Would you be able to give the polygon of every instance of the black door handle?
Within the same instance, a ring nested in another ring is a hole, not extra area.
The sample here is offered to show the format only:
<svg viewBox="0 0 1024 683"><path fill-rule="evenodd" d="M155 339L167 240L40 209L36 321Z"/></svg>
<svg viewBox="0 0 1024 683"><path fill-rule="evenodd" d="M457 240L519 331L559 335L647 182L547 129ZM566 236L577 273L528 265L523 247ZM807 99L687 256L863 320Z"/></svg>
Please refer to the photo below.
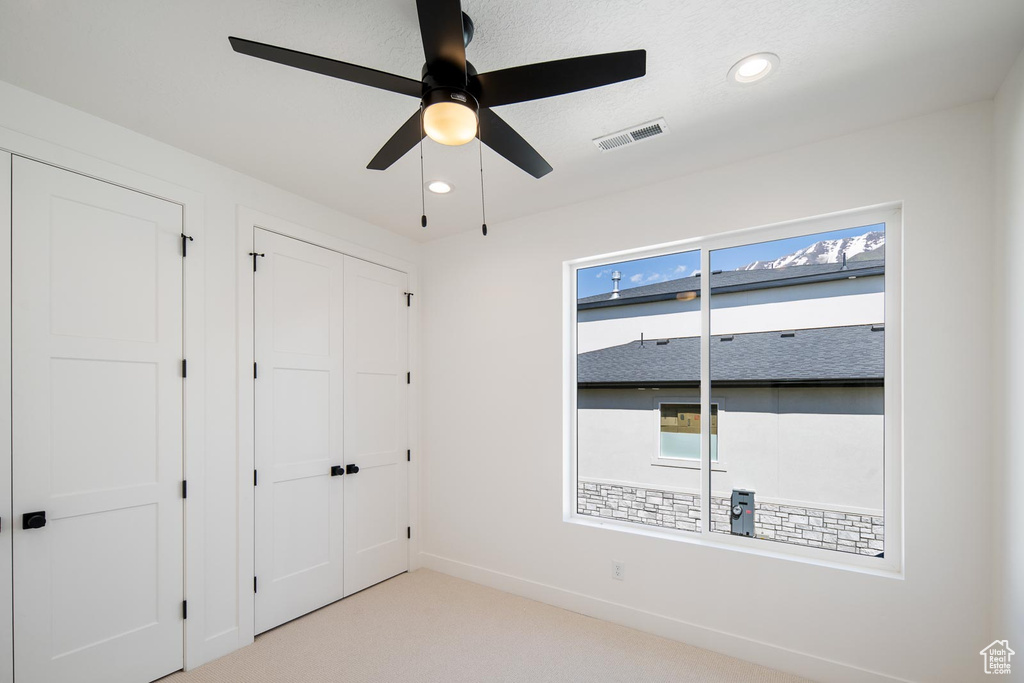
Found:
<svg viewBox="0 0 1024 683"><path fill-rule="evenodd" d="M46 524L46 515L45 511L36 511L38 512L23 513L23 529L36 529L44 527Z"/></svg>
<svg viewBox="0 0 1024 683"><path fill-rule="evenodd" d="M345 474L345 471L342 465L336 465L332 466L330 472L332 476L340 476Z"/></svg>
<svg viewBox="0 0 1024 683"><path fill-rule="evenodd" d="M354 474L359 472L359 467L354 464L348 464L346 467L346 474Z"/></svg>

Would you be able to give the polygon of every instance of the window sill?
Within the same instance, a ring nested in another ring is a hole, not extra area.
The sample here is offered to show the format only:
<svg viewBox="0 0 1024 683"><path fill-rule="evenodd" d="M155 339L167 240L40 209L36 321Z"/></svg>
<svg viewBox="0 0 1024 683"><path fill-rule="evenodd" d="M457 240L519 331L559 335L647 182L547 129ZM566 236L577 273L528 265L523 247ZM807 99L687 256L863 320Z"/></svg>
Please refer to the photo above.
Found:
<svg viewBox="0 0 1024 683"><path fill-rule="evenodd" d="M685 543L691 545L716 548L757 556L795 562L892 579L903 580L905 575L897 562L890 558L878 558L866 556L850 555L840 558L833 558L834 551L794 545L781 544L772 540L734 536L727 534L696 532L666 528L650 527L608 518L601 518L569 513L562 518L565 523L580 526L603 529Z"/></svg>

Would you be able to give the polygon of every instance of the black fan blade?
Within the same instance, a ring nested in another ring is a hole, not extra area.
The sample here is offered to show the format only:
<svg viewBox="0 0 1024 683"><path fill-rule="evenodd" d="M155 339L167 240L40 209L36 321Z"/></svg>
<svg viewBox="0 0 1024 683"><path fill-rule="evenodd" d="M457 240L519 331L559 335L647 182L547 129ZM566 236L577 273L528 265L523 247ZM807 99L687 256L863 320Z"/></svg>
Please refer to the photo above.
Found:
<svg viewBox="0 0 1024 683"><path fill-rule="evenodd" d="M471 87L481 106L493 107L565 94L611 84L644 76L646 72L646 50L633 50L553 61L511 68L480 74L474 78Z"/></svg>
<svg viewBox="0 0 1024 683"><path fill-rule="evenodd" d="M465 86L466 64L463 21L460 0L417 0L418 15L427 71L433 77L448 85Z"/></svg>
<svg viewBox="0 0 1024 683"><path fill-rule="evenodd" d="M496 152L512 163L536 178L541 178L553 169L535 149L510 126L494 112L482 107L479 111L479 120L481 140Z"/></svg>
<svg viewBox="0 0 1024 683"><path fill-rule="evenodd" d="M376 70L331 59L235 37L229 37L230 44L236 52L292 67L340 79L419 98L422 96L422 82Z"/></svg>
<svg viewBox="0 0 1024 683"><path fill-rule="evenodd" d="M395 133L368 164L367 168L373 170L384 170L388 168L422 140L424 136L421 121L421 114L418 109Z"/></svg>

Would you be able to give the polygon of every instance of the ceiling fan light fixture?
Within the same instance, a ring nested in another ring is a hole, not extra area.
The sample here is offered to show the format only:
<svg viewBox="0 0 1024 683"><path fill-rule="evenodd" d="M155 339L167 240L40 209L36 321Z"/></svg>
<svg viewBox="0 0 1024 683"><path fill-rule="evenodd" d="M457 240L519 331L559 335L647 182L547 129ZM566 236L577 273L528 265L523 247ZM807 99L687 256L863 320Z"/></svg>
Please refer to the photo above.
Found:
<svg viewBox="0 0 1024 683"><path fill-rule="evenodd" d="M477 104L475 98L463 91L444 88L437 88L427 93L423 100L423 128L427 136L438 143L451 146L463 145L476 138L478 129Z"/></svg>
<svg viewBox="0 0 1024 683"><path fill-rule="evenodd" d="M728 79L732 82L743 85L755 83L763 79L779 67L779 57L772 53L764 52L748 56L734 64L728 74Z"/></svg>

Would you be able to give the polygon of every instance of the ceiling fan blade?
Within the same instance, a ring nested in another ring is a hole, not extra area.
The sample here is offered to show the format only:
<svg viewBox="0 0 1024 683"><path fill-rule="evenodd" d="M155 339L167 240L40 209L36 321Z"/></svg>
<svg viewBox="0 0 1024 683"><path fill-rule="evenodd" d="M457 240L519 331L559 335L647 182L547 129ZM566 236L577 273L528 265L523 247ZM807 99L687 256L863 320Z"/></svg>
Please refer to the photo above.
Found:
<svg viewBox="0 0 1024 683"><path fill-rule="evenodd" d="M393 135L369 163L367 168L373 170L385 170L398 160L423 139L424 135L421 120L421 113L418 109Z"/></svg>
<svg viewBox="0 0 1024 683"><path fill-rule="evenodd" d="M492 149L512 163L536 178L541 178L553 169L535 149L510 126L494 112L481 106L479 113L480 136L482 141Z"/></svg>
<svg viewBox="0 0 1024 683"><path fill-rule="evenodd" d="M559 60L498 70L478 75L472 79L471 88L482 106L491 107L527 101L570 93L611 84L644 76L646 72L646 50L632 50Z"/></svg>
<svg viewBox="0 0 1024 683"><path fill-rule="evenodd" d="M380 89L420 98L422 94L423 87L421 82L400 76L315 55L235 37L229 37L230 44L236 52L292 67Z"/></svg>
<svg viewBox="0 0 1024 683"><path fill-rule="evenodd" d="M465 86L466 64L463 18L460 0L417 0L417 6L420 29L428 73L436 78L451 81L451 85Z"/></svg>

